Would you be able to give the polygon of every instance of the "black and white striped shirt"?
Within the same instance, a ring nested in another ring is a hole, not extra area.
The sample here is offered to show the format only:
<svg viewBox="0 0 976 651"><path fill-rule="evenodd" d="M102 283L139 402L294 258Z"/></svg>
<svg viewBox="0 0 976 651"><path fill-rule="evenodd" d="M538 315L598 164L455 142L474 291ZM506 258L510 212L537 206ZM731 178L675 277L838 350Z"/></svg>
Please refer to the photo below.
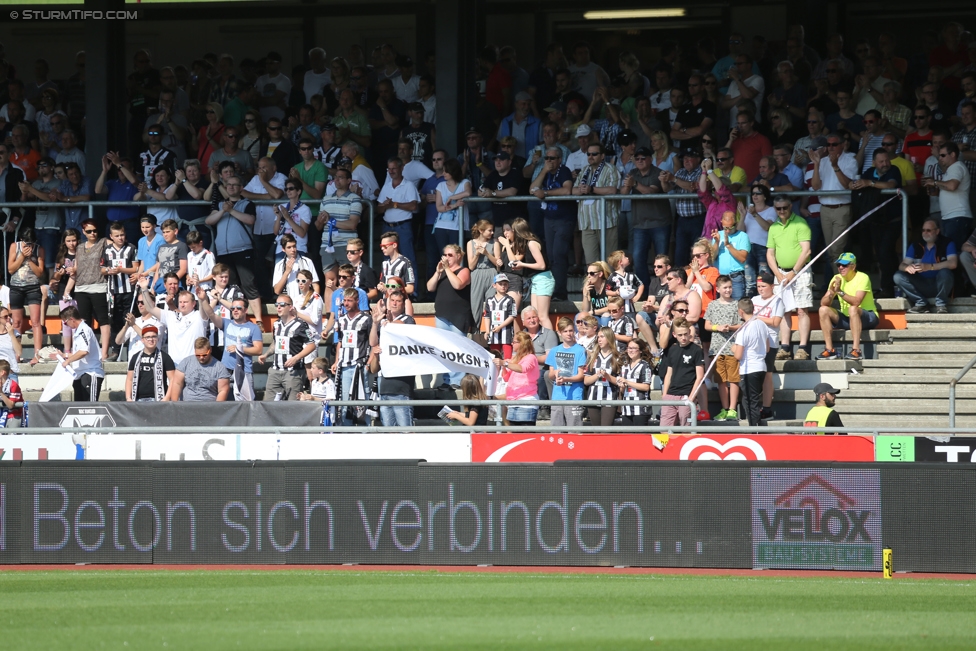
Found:
<svg viewBox="0 0 976 651"><path fill-rule="evenodd" d="M176 162L176 155L171 151L165 148L161 148L156 154L152 154L149 150L143 151L139 156L143 174L144 181L148 184L152 182L154 173L157 167L164 165L172 169Z"/></svg>
<svg viewBox="0 0 976 651"><path fill-rule="evenodd" d="M409 259L402 255L400 255L394 260L384 260L382 264L382 273L380 281L382 283L386 281L389 277L398 277L402 279L405 285L415 284L415 277L413 268Z"/></svg>
<svg viewBox="0 0 976 651"><path fill-rule="evenodd" d="M344 314L338 318L336 326L340 334L339 343L340 348L339 355L339 367L345 367L363 364L367 361L369 352L369 335L372 328L372 319L369 313L360 310L355 316Z"/></svg>
<svg viewBox="0 0 976 651"><path fill-rule="evenodd" d="M333 144L327 151L320 146L315 148L313 152L313 157L322 163L326 168L333 169L335 168L337 160L342 157L341 154L341 147Z"/></svg>
<svg viewBox="0 0 976 651"><path fill-rule="evenodd" d="M627 272L621 273L618 271L613 274L607 282L607 286L614 291L621 292L621 288L628 288L635 292L643 284L635 274ZM629 314L637 312L636 311L632 298L624 298L624 311Z"/></svg>
<svg viewBox="0 0 976 651"><path fill-rule="evenodd" d="M608 325L612 329L615 334L634 338L636 330L636 322L633 317L627 314L622 314L620 318L615 320L611 319ZM625 351L628 342L617 340L617 346L620 351Z"/></svg>
<svg viewBox="0 0 976 651"><path fill-rule="evenodd" d="M597 352L592 369L587 369L587 374L599 374L600 378L595 383L589 387L587 399L591 401L613 400L616 399L616 387L609 382L603 379L600 371L605 370L611 375L613 375L613 356L610 354L605 354Z"/></svg>
<svg viewBox="0 0 976 651"><path fill-rule="evenodd" d="M636 363L623 365L620 372L620 377L642 384L648 384L650 390L653 374L653 368L644 360L638 360ZM623 390L623 395L620 397L624 400L647 400L649 395L649 391L641 391L627 385ZM622 414L628 416L634 416L648 413L649 407L634 406L622 406Z"/></svg>
<svg viewBox="0 0 976 651"><path fill-rule="evenodd" d="M288 359L300 353L308 343L315 341L315 334L306 322L296 317L285 323L280 319L273 325L273 368L277 370L286 370L285 364ZM291 368L296 369L303 369L305 365L304 359L300 358Z"/></svg>
<svg viewBox="0 0 976 651"><path fill-rule="evenodd" d="M500 300L495 295L485 300L485 311L489 321L490 335L488 344L512 344L514 335L514 322L504 327L497 333L493 329L509 318L517 316L516 306L513 298L505 294Z"/></svg>
<svg viewBox="0 0 976 651"><path fill-rule="evenodd" d="M136 266L137 250L132 244L127 243L119 250L114 245L106 246L103 255L103 266L110 269L117 268L131 268ZM116 295L133 293L134 289L128 273L106 275L110 294Z"/></svg>

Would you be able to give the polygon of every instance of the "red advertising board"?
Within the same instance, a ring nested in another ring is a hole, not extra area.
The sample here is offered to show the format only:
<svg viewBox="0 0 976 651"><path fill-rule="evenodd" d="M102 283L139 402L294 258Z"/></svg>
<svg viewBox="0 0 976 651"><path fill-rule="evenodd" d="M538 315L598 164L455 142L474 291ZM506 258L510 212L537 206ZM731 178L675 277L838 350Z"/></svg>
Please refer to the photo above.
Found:
<svg viewBox="0 0 976 651"><path fill-rule="evenodd" d="M553 462L559 460L686 460L821 461L870 462L875 460L874 439L870 436L759 435L672 435L663 450L656 448L650 434L472 434L472 462Z"/></svg>

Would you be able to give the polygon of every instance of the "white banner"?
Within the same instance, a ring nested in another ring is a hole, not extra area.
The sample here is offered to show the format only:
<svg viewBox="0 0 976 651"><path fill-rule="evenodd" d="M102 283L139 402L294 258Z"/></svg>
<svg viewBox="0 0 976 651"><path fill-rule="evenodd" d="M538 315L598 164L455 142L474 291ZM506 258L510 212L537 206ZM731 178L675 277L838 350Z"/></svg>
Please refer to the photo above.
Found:
<svg viewBox="0 0 976 651"><path fill-rule="evenodd" d="M62 358L58 358L55 368L39 400L41 402L47 402L60 395L61 392L72 387L73 383L76 378L75 371L73 367L77 365L77 362L66 369L62 364Z"/></svg>
<svg viewBox="0 0 976 651"><path fill-rule="evenodd" d="M382 375L389 377L424 375L452 372L470 373L489 380L494 371L492 357L488 351L465 337L449 331L420 325L397 324L382 328L380 335Z"/></svg>

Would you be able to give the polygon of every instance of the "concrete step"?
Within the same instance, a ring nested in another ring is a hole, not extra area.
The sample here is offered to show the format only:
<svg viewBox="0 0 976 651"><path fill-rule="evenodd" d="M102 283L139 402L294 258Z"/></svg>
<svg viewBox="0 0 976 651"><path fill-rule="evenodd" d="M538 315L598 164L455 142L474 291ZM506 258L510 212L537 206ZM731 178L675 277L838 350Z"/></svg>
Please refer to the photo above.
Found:
<svg viewBox="0 0 976 651"><path fill-rule="evenodd" d="M891 385L889 391L913 396L917 390L911 385L937 385L945 387L947 393L949 383L956 373L952 372L942 374L925 372L924 374L912 373L903 374L889 373L880 376L870 371L862 374L852 375L847 379L850 385L861 384L875 386ZM976 376L972 377L966 376L959 385L966 386L976 384ZM892 397L901 397L896 395Z"/></svg>
<svg viewBox="0 0 976 651"><path fill-rule="evenodd" d="M923 373L928 374L942 372L953 374L964 366L968 359L959 356L949 355L948 359L940 361L937 366L917 366L907 363L915 358L908 356L896 356L877 359L866 359L860 363L864 371L870 373L879 372L883 373L903 371L907 373ZM929 355L918 355L919 361L926 359ZM953 365L953 361L958 362Z"/></svg>
<svg viewBox="0 0 976 651"><path fill-rule="evenodd" d="M968 340L976 341L976 327L971 327L955 324L948 326L944 324L916 327L914 324L905 330L892 330L888 331L891 342L896 345L904 341L920 340L941 341Z"/></svg>
<svg viewBox="0 0 976 651"><path fill-rule="evenodd" d="M959 312L951 311L947 314L938 314L930 313L916 314L906 313L905 317L909 328L917 324L961 324L976 327L976 309L972 312Z"/></svg>
<svg viewBox="0 0 976 651"><path fill-rule="evenodd" d="M976 352L976 340L971 341L962 341L940 342L933 341L926 343L913 341L878 347L879 359L891 355L930 354L952 354L973 356Z"/></svg>

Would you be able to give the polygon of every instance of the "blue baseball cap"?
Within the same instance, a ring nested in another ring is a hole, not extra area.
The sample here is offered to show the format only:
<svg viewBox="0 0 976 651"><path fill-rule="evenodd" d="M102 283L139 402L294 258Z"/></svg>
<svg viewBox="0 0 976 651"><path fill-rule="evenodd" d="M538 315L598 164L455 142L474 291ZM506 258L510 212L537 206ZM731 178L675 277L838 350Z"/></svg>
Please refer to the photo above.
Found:
<svg viewBox="0 0 976 651"><path fill-rule="evenodd" d="M853 253L845 252L840 255L836 261L836 264L841 265L845 265L856 264L856 257Z"/></svg>

